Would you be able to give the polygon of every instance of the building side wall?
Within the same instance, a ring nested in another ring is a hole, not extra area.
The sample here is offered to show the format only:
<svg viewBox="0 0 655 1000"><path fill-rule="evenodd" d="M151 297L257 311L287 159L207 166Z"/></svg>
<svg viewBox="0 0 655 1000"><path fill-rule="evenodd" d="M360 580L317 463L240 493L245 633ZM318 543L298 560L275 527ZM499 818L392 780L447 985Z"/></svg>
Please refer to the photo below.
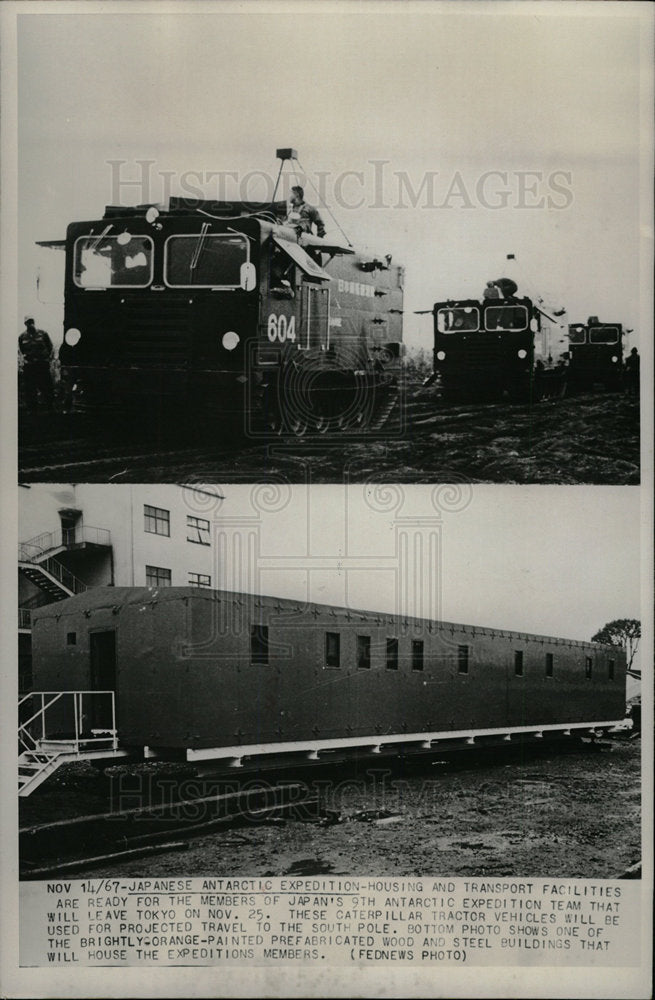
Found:
<svg viewBox="0 0 655 1000"><path fill-rule="evenodd" d="M340 609L300 609L288 618L294 603L236 595L201 595L189 589L171 592L107 589L64 602L37 622L34 632L34 685L36 689L90 687L90 632L116 628L119 735L128 744L170 747L209 747L271 742L605 721L622 718L625 710L625 659L621 651L590 644L441 623L400 622L387 616L358 616ZM251 627L255 624L268 626L268 663L251 662ZM357 635L371 637L370 669L357 666ZM326 631L339 635L339 666L326 665ZM387 638L398 638L398 670L387 667ZM412 669L412 640L423 641L423 670ZM468 648L468 673L460 672L460 647ZM516 675L515 653L522 652L523 674ZM553 655L553 677L546 676L546 654ZM67 645L67 632L77 632L76 645ZM614 659L614 679L609 679L608 659ZM591 659L591 677L587 677L587 658ZM284 622L278 609L288 612Z"/></svg>
<svg viewBox="0 0 655 1000"><path fill-rule="evenodd" d="M171 569L171 586L188 586L189 572L210 576L213 587L218 583L215 540L217 509L211 506L208 513L191 490L168 484L134 484L129 486L105 484L54 484L50 486L40 486L21 490L19 538L25 541L47 532L58 533L61 528L60 509L75 508L82 512L80 525L109 529L113 556L114 582L116 586L146 586L146 565ZM58 553L57 558L75 570L74 562L85 569L79 571L80 578L91 586L106 585L109 581L104 568L101 572L94 560L102 558L88 550ZM160 508L169 513L169 535L159 535L145 530L144 505ZM186 540L192 532L187 527L187 516L200 518L210 523L210 545Z"/></svg>

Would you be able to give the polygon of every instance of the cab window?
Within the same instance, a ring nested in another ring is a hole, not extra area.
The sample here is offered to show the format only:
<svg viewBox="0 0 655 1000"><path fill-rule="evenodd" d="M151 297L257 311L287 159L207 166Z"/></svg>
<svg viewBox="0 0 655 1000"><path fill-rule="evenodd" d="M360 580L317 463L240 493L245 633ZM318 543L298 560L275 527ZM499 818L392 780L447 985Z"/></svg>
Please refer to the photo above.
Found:
<svg viewBox="0 0 655 1000"><path fill-rule="evenodd" d="M241 286L241 266L249 261L249 246L247 237L240 234L220 234L198 233L191 235L177 235L169 237L165 243L164 258L164 275L166 284L171 287L190 287L237 288Z"/></svg>
<svg viewBox="0 0 655 1000"><path fill-rule="evenodd" d="M474 307L454 307L452 308L442 308L437 310L437 328L439 333L448 334L464 332L475 332L479 330L480 326L480 317L479 310Z"/></svg>
<svg viewBox="0 0 655 1000"><path fill-rule="evenodd" d="M591 344L614 344L618 343L619 337L619 332L617 327L611 326L604 326L602 327L590 328L589 333L589 339Z"/></svg>
<svg viewBox="0 0 655 1000"><path fill-rule="evenodd" d="M502 306L488 306L485 311L485 329L489 331L512 332L520 332L528 329L528 312L526 307L522 305L504 305Z"/></svg>
<svg viewBox="0 0 655 1000"><path fill-rule="evenodd" d="M79 288L146 287L151 283L153 264L153 240L147 236L134 236L127 233L118 235L97 235L91 234L76 239L73 251L73 281Z"/></svg>

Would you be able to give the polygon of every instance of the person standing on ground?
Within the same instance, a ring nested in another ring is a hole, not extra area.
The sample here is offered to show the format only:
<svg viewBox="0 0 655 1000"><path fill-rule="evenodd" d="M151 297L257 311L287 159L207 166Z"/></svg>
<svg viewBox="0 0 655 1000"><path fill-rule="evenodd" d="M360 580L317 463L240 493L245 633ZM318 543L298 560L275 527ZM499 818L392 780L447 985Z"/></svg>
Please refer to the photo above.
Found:
<svg viewBox="0 0 655 1000"><path fill-rule="evenodd" d="M19 351L23 359L23 381L26 403L28 410L32 411L36 410L40 393L47 408L52 410L54 397L52 375L50 366L53 358L53 345L47 332L37 328L33 317L26 315L24 320L26 329L20 333L18 340Z"/></svg>
<svg viewBox="0 0 655 1000"><path fill-rule="evenodd" d="M628 395L633 396L638 395L639 389L640 363L640 357L637 348L633 347L625 362L624 366L626 379L626 384Z"/></svg>

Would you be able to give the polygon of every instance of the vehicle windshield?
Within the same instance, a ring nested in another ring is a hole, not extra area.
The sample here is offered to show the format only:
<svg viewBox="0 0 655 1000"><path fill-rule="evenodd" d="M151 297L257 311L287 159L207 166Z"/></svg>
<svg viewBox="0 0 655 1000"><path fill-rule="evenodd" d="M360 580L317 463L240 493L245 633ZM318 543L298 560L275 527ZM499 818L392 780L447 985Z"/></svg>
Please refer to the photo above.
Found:
<svg viewBox="0 0 655 1000"><path fill-rule="evenodd" d="M601 326L603 327L590 328L589 333L590 344L614 344L618 343L619 337L619 332L617 327L613 326Z"/></svg>
<svg viewBox="0 0 655 1000"><path fill-rule="evenodd" d="M197 234L173 236L166 241L165 250L165 281L167 285L177 287L193 286L234 288L241 286L241 266L249 260L249 245L247 237L239 234Z"/></svg>
<svg viewBox="0 0 655 1000"><path fill-rule="evenodd" d="M437 311L437 328L440 333L447 334L458 332L475 332L479 330L480 326L480 321L479 310L474 307L454 307L452 308L442 308Z"/></svg>
<svg viewBox="0 0 655 1000"><path fill-rule="evenodd" d="M488 306L485 311L485 327L486 331L519 332L528 329L528 312L526 307L522 305L504 305L500 306Z"/></svg>
<svg viewBox="0 0 655 1000"><path fill-rule="evenodd" d="M84 288L141 287L149 285L152 279L153 251L153 242L149 236L132 236L128 233L110 236L101 234L96 235L92 234L78 238L74 243L73 264L73 276L76 286Z"/></svg>
<svg viewBox="0 0 655 1000"><path fill-rule="evenodd" d="M586 341L586 331L584 326L569 326L569 344L575 345L584 344Z"/></svg>

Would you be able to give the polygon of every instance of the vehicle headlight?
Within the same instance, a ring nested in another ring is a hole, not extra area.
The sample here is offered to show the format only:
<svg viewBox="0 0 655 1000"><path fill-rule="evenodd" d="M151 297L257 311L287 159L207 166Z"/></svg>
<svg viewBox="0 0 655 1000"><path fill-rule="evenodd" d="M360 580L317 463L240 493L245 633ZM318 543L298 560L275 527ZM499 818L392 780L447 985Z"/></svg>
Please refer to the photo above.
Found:
<svg viewBox="0 0 655 1000"><path fill-rule="evenodd" d="M618 357L613 355L611 359L612 363L617 363L618 361Z"/></svg>
<svg viewBox="0 0 655 1000"><path fill-rule="evenodd" d="M237 347L240 341L239 335L233 331L227 331L222 338L222 345L226 350L231 351Z"/></svg>
<svg viewBox="0 0 655 1000"><path fill-rule="evenodd" d="M445 360L446 355L444 351L442 350L441 350L437 352L437 358L440 362L441 361Z"/></svg>
<svg viewBox="0 0 655 1000"><path fill-rule="evenodd" d="M64 338L65 343L69 346L74 347L80 341L81 337L81 333L79 329L75 328L70 328L65 331Z"/></svg>
<svg viewBox="0 0 655 1000"><path fill-rule="evenodd" d="M518 354L518 358L522 359L526 358L528 352L524 349L519 349Z"/></svg>

